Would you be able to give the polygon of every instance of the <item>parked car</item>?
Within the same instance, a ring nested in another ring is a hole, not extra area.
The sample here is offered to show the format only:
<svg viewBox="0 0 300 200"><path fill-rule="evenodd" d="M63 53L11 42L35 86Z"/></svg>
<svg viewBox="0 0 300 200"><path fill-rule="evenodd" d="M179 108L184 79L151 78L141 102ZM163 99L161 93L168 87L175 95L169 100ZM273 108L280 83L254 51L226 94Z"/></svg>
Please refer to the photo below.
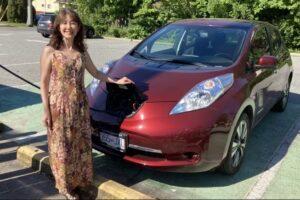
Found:
<svg viewBox="0 0 300 200"><path fill-rule="evenodd" d="M94 148L111 155L119 156L127 161L145 166L164 170L186 172L198 172L216 169L228 174L233 174L238 171L243 161L248 140L252 129L271 109L281 112L285 110L289 96L289 90L293 75L293 69L290 54L284 43L277 28L266 22L223 19L195 19L175 22L160 29L145 39L119 60L109 63L101 69L111 77L116 79L125 76L129 77L135 84L125 85L107 84L94 80L89 85L86 90L88 95L91 121L93 129L92 139Z"/></svg>
<svg viewBox="0 0 300 200"><path fill-rule="evenodd" d="M41 33L43 37L44 37L48 38L53 32L54 21L56 16L55 14L47 14L39 16L39 20L37 26L37 32ZM95 31L93 27L88 25L84 25L84 31L85 35L87 38L91 38L95 35Z"/></svg>

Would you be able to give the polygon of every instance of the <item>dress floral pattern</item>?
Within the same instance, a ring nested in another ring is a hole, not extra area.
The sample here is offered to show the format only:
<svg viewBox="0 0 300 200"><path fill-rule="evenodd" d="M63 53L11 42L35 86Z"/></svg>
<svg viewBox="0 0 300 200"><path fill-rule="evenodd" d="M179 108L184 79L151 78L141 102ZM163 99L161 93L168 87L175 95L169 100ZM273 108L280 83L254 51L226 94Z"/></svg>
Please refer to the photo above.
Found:
<svg viewBox="0 0 300 200"><path fill-rule="evenodd" d="M56 187L60 193L69 193L77 187L84 187L91 184L93 176L92 161L91 128L90 126L88 104L84 86L84 57L80 54L74 58L70 57L61 51L54 51L52 61L49 89L49 95L50 109L53 125L52 130L48 130L48 143L50 164L56 183Z"/></svg>

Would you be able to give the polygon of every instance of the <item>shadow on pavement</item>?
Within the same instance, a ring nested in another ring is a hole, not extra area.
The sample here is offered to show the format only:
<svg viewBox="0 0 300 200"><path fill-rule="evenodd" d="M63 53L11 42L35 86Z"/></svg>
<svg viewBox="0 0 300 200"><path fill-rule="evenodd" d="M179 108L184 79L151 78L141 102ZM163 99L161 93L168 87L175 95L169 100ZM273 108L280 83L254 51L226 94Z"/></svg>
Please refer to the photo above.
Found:
<svg viewBox="0 0 300 200"><path fill-rule="evenodd" d="M39 199L51 196L57 195L58 191L55 189L53 181L50 180L45 176L36 172L29 168L24 168L26 169L22 169L8 173L7 173L2 176L6 179L0 182L0 199Z"/></svg>
<svg viewBox="0 0 300 200"><path fill-rule="evenodd" d="M29 132L25 133L11 134L6 134L0 135L0 164L3 163L11 161L16 159L16 149L20 146L29 145L35 143L43 142L47 140L47 135L41 135L35 136L36 132Z"/></svg>
<svg viewBox="0 0 300 200"><path fill-rule="evenodd" d="M0 133L7 131L11 131L13 129L8 126L2 123L1 122L0 120ZM0 136L1 138L1 134Z"/></svg>
<svg viewBox="0 0 300 200"><path fill-rule="evenodd" d="M280 145L289 130L300 116L300 94L291 93L291 100L285 112L281 113L269 112L264 118L254 129L250 137L243 165L238 173L232 176L225 175L215 172L191 173L182 173L162 172L127 163L119 159L110 156L98 155L94 157L95 172L106 178L114 180L128 186L133 186L148 179L154 181L174 186L185 187L219 187L231 185L253 177L265 171L268 166L273 154ZM282 156L274 165L282 159ZM284 156L286 152L282 155Z"/></svg>
<svg viewBox="0 0 300 200"><path fill-rule="evenodd" d="M26 106L33 105L41 102L41 99L39 94L17 88L11 87L4 85L0 85L0 113L19 108Z"/></svg>

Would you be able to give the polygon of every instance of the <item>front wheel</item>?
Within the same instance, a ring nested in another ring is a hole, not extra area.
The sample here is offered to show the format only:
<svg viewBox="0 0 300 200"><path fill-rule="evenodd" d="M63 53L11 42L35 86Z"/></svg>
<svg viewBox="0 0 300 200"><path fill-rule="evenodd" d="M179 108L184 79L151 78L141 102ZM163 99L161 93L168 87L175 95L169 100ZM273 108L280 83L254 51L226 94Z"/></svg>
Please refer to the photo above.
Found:
<svg viewBox="0 0 300 200"><path fill-rule="evenodd" d="M45 33L42 33L42 36L46 38L49 38L50 35Z"/></svg>
<svg viewBox="0 0 300 200"><path fill-rule="evenodd" d="M92 38L94 35L95 34L93 30L92 29L88 29L86 32L86 37L88 38Z"/></svg>
<svg viewBox="0 0 300 200"><path fill-rule="evenodd" d="M291 83L290 79L287 83L283 92L283 95L281 99L276 103L272 109L272 111L281 112L282 112L286 109L289 97L290 89L290 81Z"/></svg>
<svg viewBox="0 0 300 200"><path fill-rule="evenodd" d="M239 169L242 163L244 157L247 141L249 135L250 129L250 121L248 115L244 112L239 119L237 124L234 130L229 147L228 152L226 157L220 166L219 169L223 173L231 175L236 173Z"/></svg>

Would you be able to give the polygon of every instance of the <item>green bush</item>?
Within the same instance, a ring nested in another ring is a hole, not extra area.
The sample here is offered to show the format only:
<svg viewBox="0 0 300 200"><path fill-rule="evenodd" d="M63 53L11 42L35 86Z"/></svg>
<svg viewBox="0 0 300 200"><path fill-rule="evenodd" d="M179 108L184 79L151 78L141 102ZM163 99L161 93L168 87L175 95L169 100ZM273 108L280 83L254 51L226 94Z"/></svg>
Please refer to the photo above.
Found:
<svg viewBox="0 0 300 200"><path fill-rule="evenodd" d="M3 16L3 18L2 19L2 21L6 21L7 20L6 13L4 16L3 15L5 10L7 6L8 2L8 0L0 0L0 17L2 17Z"/></svg>
<svg viewBox="0 0 300 200"><path fill-rule="evenodd" d="M129 38L134 39L140 39L144 38L149 34L147 30L146 30L141 26L136 25L134 26L129 26L128 33Z"/></svg>
<svg viewBox="0 0 300 200"><path fill-rule="evenodd" d="M300 1L292 0L187 0L183 1L179 0L87 0L72 0L78 4L78 11L84 22L91 25L95 28L97 34L107 33L116 37L123 37L123 34L131 38L143 38L147 36L158 28L169 22L181 19L192 18L229 18L266 21L274 25L278 26L285 41L288 47L292 49L300 49ZM125 27L126 31L120 27Z"/></svg>
<svg viewBox="0 0 300 200"><path fill-rule="evenodd" d="M123 27L112 26L108 29L107 33L108 35L113 36L118 38L122 37L126 37L128 33L126 32L128 31L127 28Z"/></svg>
<svg viewBox="0 0 300 200"><path fill-rule="evenodd" d="M160 19L160 14L159 10L153 7L147 3L145 3L142 8L137 11L133 16L134 17L131 21L129 27L128 33L130 38L135 39L143 38L145 37L154 31L159 27L163 25L167 21L163 21L161 17Z"/></svg>
<svg viewBox="0 0 300 200"><path fill-rule="evenodd" d="M8 4L7 17L8 21L11 22L23 23L26 22L27 16L27 0L8 0Z"/></svg>

